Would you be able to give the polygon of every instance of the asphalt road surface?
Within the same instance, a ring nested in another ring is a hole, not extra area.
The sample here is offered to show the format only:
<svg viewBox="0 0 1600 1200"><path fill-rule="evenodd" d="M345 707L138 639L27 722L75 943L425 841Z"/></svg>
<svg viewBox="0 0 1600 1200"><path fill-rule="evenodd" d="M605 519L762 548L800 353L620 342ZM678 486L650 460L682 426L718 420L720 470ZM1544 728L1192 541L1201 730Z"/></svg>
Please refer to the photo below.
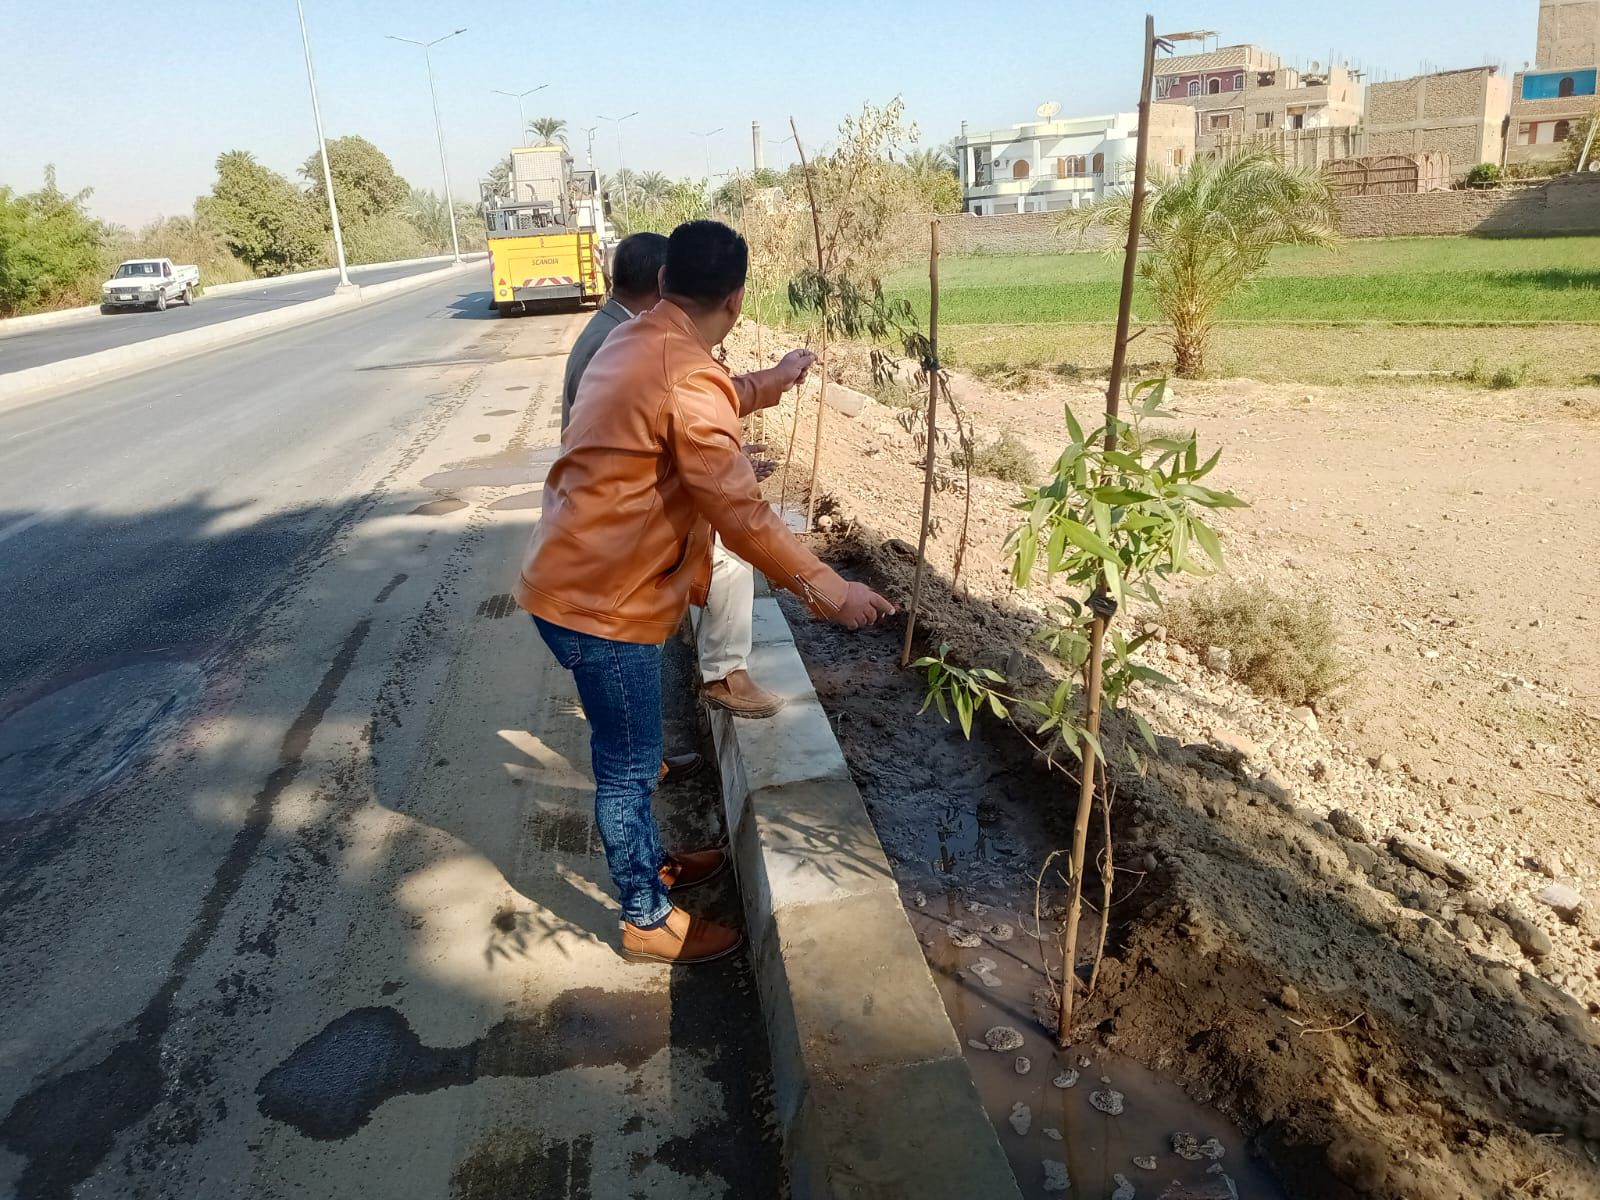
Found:
<svg viewBox="0 0 1600 1200"><path fill-rule="evenodd" d="M572 688L506 596L557 440L563 355L582 317L494 318L460 277L172 365L0 414L0 1196L29 1200L182 1196L456 1198L767 1197L783 1193L770 1127L765 1043L747 962L676 971L624 964L614 950L618 913L592 824L586 729ZM657 800L669 845L712 838L719 823L714 772ZM685 749L697 738L677 643L668 740ZM731 883L695 892L700 911L737 912Z"/></svg>
<svg viewBox="0 0 1600 1200"><path fill-rule="evenodd" d="M5 336L1 323L0 332L0 375L109 349L332 295L338 281L335 275L306 280L265 281L258 287L213 297L201 294L192 308L174 302L165 312L138 310L119 311ZM369 285L442 269L451 263L432 263L350 269L352 282Z"/></svg>

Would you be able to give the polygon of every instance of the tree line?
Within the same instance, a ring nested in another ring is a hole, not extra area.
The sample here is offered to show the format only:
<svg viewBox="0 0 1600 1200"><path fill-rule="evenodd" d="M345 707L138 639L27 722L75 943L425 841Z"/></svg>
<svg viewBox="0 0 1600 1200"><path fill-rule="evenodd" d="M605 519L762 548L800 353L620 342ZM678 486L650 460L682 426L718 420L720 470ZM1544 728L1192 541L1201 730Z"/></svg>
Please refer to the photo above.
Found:
<svg viewBox="0 0 1600 1200"><path fill-rule="evenodd" d="M218 155L214 183L189 214L160 218L134 230L100 220L88 209L92 189L69 194L60 189L53 168L47 168L42 188L25 194L0 185L0 318L94 302L101 282L119 260L161 256L200 266L203 283L229 282L327 266L335 260L320 154L310 153L292 178L266 166L244 149ZM353 134L326 144L348 262L361 264L447 253L451 249L449 208L438 193L408 184L379 147ZM714 215L770 240L774 206L789 209L804 202L805 180L798 165L782 170L735 172L718 179L672 178L658 171L622 170L600 181L610 198L613 224L621 234L645 230L667 232L684 221ZM905 127L870 149L882 168L874 174L872 204L887 211L942 213L961 211L961 193L950 148L908 149L915 127ZM463 250L483 248L484 223L476 205L457 205L457 224ZM567 144L567 121L556 116L529 121L528 136L537 145ZM498 160L480 181L483 201L510 195L510 157ZM789 261L799 249L768 247L766 256ZM778 240L789 243L797 229L783 228ZM816 166L828 170L832 156L824 153Z"/></svg>
<svg viewBox="0 0 1600 1200"><path fill-rule="evenodd" d="M163 257L200 266L203 283L228 282L332 265L334 251L320 154L312 152L298 170L299 182L260 163L246 150L229 150L216 159L216 179L209 193L197 198L191 214L157 219L136 231L102 221L89 212L90 188L71 195L60 190L53 168L46 168L43 187L25 194L0 185L0 317L91 303L98 299L100 284L117 261L138 257ZM450 252L450 212L440 194L410 184L396 172L388 156L365 138L352 135L331 140L326 144L348 262L360 265ZM457 221L463 249L482 248L483 224L473 205L458 206Z"/></svg>

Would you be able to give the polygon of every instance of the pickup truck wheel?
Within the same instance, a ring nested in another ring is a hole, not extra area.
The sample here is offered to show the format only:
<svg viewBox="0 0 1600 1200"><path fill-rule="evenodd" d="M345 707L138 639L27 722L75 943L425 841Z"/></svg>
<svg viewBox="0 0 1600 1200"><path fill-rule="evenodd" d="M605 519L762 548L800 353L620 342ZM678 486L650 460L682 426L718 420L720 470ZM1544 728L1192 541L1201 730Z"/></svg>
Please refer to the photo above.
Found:
<svg viewBox="0 0 1600 1200"><path fill-rule="evenodd" d="M159 312L165 312L168 306L167 294L163 291L158 293L155 302L155 309Z"/></svg>
<svg viewBox="0 0 1600 1200"><path fill-rule="evenodd" d="M192 286L186 285L183 290L182 299L185 306L192 306L194 299L194 294Z"/></svg>
<svg viewBox="0 0 1600 1200"><path fill-rule="evenodd" d="M113 307L107 304L100 304L100 312L104 315L111 315L114 311Z"/></svg>

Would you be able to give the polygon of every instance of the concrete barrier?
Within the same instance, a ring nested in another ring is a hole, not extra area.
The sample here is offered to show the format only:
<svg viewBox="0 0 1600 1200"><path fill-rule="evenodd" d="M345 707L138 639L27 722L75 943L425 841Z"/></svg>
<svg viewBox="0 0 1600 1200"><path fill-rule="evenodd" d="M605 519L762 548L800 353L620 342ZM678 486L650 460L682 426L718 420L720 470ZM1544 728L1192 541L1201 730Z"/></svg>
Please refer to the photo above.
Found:
<svg viewBox="0 0 1600 1200"><path fill-rule="evenodd" d="M0 375L0 409L30 402L60 388L87 383L112 374L123 374L199 354L219 346L312 321L341 310L417 289L445 278L482 269L481 260L353 289L345 294L336 294L208 325Z"/></svg>
<svg viewBox="0 0 1600 1200"><path fill-rule="evenodd" d="M0 338L95 317L102 315L98 304L51 311L0 320ZM282 285L336 277L339 271L334 267L211 285L201 284L200 298L219 296ZM352 272L404 266L421 266L454 261L452 255L445 255L362 265L350 268ZM480 254L463 257L467 261L485 261L488 255Z"/></svg>
<svg viewBox="0 0 1600 1200"><path fill-rule="evenodd" d="M782 712L766 720L739 720L714 708L712 718L733 855L743 900L772 1060L776 1108L794 1200L1021 1200L1017 1187L898 895L891 869L776 600L763 588L756 601L751 673L789 701Z"/></svg>

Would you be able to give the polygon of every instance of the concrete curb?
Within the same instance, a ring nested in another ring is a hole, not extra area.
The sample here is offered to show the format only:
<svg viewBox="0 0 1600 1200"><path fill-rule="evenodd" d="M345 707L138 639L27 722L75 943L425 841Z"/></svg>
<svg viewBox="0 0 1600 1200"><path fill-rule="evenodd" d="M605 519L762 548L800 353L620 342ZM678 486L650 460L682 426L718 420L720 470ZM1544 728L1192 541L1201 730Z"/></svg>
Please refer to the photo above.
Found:
<svg viewBox="0 0 1600 1200"><path fill-rule="evenodd" d="M78 321L102 315L99 305L89 305L0 320L0 338ZM332 267L211 285L202 284L199 297L220 296L262 288L272 288L284 284L305 282L338 276L337 267ZM410 260L397 260L385 263L363 264L350 270L363 271L402 266L421 266L452 261L453 255L443 255ZM485 261L488 256L481 254L463 257L471 261Z"/></svg>
<svg viewBox="0 0 1600 1200"><path fill-rule="evenodd" d="M409 276L271 310L97 352L0 375L0 409L16 406L59 388L81 384L115 373L128 373L199 354L216 347L316 320L333 312L398 295L482 267L481 260Z"/></svg>
<svg viewBox="0 0 1600 1200"><path fill-rule="evenodd" d="M733 857L741 888L772 1060L774 1098L794 1200L1020 1200L1020 1192L986 1113L918 943L905 916L892 872L777 602L767 592L756 599L751 674L788 699L784 710L768 720L742 720L711 710Z"/></svg>

